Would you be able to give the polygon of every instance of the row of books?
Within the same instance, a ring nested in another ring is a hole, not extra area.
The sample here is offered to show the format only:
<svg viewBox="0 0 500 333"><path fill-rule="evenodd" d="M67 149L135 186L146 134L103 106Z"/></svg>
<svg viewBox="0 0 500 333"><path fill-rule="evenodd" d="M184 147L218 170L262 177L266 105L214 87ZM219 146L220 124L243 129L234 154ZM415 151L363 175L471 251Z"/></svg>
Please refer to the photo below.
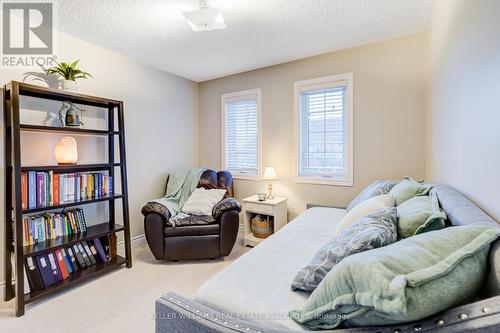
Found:
<svg viewBox="0 0 500 333"><path fill-rule="evenodd" d="M23 228L24 232L23 245L25 246L34 244L48 240L71 235L78 233L82 233L87 231L87 227L84 212L82 208L77 208L59 213L52 212L39 215L27 216L23 217Z"/></svg>
<svg viewBox="0 0 500 333"><path fill-rule="evenodd" d="M103 172L89 173L62 173L29 171L21 173L22 196L22 209L30 209L68 203L76 202L84 200L97 199L112 195L113 187L112 177Z"/></svg>
<svg viewBox="0 0 500 333"><path fill-rule="evenodd" d="M25 269L27 284L25 290L26 293L34 291L42 290L58 282L66 279L76 272L86 269L100 262L108 262L112 258L107 252L100 239L97 238L89 241L83 241L70 246L57 248L53 251L31 257L26 258L25 263Z"/></svg>

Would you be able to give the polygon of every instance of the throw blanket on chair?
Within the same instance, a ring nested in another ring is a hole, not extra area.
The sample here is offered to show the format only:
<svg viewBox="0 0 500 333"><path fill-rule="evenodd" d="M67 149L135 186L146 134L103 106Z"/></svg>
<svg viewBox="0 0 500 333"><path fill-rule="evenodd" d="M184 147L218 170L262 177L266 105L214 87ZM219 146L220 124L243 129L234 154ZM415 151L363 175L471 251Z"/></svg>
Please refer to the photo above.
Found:
<svg viewBox="0 0 500 333"><path fill-rule="evenodd" d="M156 212L160 214L174 226L175 226L175 218L188 198L196 188L199 182L201 176L205 169L203 168L194 168L192 169L188 169L176 171L170 174L165 195L164 197L150 201L142 209L143 213L148 212ZM170 222L174 218L174 223Z"/></svg>

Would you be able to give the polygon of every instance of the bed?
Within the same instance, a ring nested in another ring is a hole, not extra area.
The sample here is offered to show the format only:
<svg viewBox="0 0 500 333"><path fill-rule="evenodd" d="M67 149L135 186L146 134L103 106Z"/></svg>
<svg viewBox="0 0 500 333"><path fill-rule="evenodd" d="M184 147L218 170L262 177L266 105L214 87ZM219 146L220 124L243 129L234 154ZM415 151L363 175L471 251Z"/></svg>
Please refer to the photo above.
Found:
<svg viewBox="0 0 500 333"><path fill-rule="evenodd" d="M197 290L191 299L187 299L170 292L156 301L156 332L302 332L306 329L289 318L287 314L289 310L300 308L310 295L306 292L294 292L290 290L290 283L297 272L306 265L314 254L332 235L337 224L346 213L345 209L324 207L311 207L278 232L238 259L223 271L209 280ZM500 244L498 240L490 250L490 270L488 281L476 302L451 309L445 312L418 322L395 326L373 327L364 327L348 329L338 329L326 332L428 332L440 331L453 332L500 332L500 282ZM499 227L495 221L459 192L445 185L433 184L433 192L437 194L441 205L448 217L447 223L452 225L483 224Z"/></svg>

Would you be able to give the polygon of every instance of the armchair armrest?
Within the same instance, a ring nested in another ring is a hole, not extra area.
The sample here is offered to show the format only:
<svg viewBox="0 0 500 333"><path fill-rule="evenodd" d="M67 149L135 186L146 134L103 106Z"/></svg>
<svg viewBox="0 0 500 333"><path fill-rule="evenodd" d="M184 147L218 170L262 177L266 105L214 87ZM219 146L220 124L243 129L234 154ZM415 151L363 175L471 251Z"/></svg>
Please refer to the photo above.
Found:
<svg viewBox="0 0 500 333"><path fill-rule="evenodd" d="M232 249L234 245L238 234L239 228L239 210L235 209L230 209L223 212L219 218L220 230L219 238L220 236L220 242L219 246L220 256L226 256L230 254Z"/></svg>
<svg viewBox="0 0 500 333"><path fill-rule="evenodd" d="M234 210L238 212L238 214L241 210L241 207L239 203L236 199L232 198L226 198L219 202L213 209L212 214L214 218L214 219L218 219L223 213L230 210Z"/></svg>
<svg viewBox="0 0 500 333"><path fill-rule="evenodd" d="M146 216L151 213L155 213L159 215L167 222L170 218L170 213L168 209L163 205L157 202L148 202L147 204L142 207L141 212L144 216Z"/></svg>
<svg viewBox="0 0 500 333"><path fill-rule="evenodd" d="M155 258L159 260L164 258L164 230L166 221L170 218L170 214L167 208L159 203L153 202L149 202L142 208L141 213L145 216L144 221L144 228L146 239Z"/></svg>

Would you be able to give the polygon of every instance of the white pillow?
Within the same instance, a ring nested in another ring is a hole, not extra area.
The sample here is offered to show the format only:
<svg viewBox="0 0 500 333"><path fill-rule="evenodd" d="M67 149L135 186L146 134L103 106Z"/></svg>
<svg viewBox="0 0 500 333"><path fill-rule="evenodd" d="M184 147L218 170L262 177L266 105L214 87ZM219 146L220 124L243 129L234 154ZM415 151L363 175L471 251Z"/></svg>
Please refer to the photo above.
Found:
<svg viewBox="0 0 500 333"><path fill-rule="evenodd" d="M380 209L390 207L394 207L394 199L390 194L385 194L370 198L355 206L347 213L337 226L334 236L338 236L341 232L351 224L355 222L360 218L364 216Z"/></svg>
<svg viewBox="0 0 500 333"><path fill-rule="evenodd" d="M194 215L203 215L208 216L212 215L212 211L215 205L221 201L226 193L226 189L213 189L207 190L204 188L196 188L195 190L187 200L184 204L181 210L184 213Z"/></svg>

